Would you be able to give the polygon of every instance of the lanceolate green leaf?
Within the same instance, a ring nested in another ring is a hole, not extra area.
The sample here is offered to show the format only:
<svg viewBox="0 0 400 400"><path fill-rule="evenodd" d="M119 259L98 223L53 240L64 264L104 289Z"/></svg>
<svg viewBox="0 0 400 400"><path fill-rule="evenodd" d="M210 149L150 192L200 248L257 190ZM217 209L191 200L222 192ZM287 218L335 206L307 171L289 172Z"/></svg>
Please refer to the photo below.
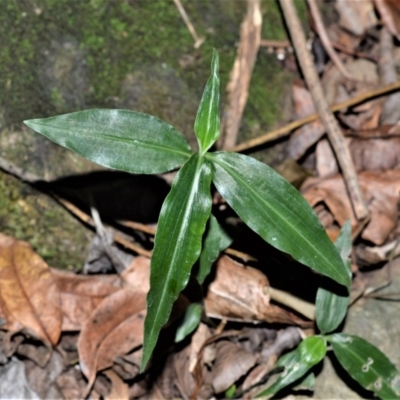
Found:
<svg viewBox="0 0 400 400"><path fill-rule="evenodd" d="M186 310L182 321L176 332L175 338L175 342L180 342L193 332L198 326L200 322L203 309L202 305L198 303L193 303L188 306Z"/></svg>
<svg viewBox="0 0 400 400"><path fill-rule="evenodd" d="M340 286L331 281L329 282L324 282L329 286L325 287L320 287L317 292L316 301L316 322L321 333L325 334L334 331L341 323L346 315L349 302L349 296L348 289L342 286ZM349 273L351 273L351 267L349 258L352 244L351 237L351 225L349 219L343 226L339 236L335 242L335 246L339 252L344 263L348 269Z"/></svg>
<svg viewBox="0 0 400 400"><path fill-rule="evenodd" d="M219 89L220 83L218 74L219 64L218 54L214 48L211 66L211 75L205 87L196 118L194 128L199 144L200 154L204 154L214 143L218 139L220 132L219 101L220 100Z"/></svg>
<svg viewBox="0 0 400 400"><path fill-rule="evenodd" d="M181 134L168 124L153 116L126 110L93 109L44 119L36 119L25 121L26 125L57 143L70 149L96 163L107 167L134 173L159 173L168 171L178 167L188 160L192 153L189 145Z"/></svg>
<svg viewBox="0 0 400 400"><path fill-rule="evenodd" d="M222 229L217 220L212 214L209 219L208 228L205 236L203 244L203 248L200 256L199 265L199 269L197 275L197 279L200 284L202 284L209 273L212 265L219 256L220 252L224 250L231 244L232 240L223 229Z"/></svg>
<svg viewBox="0 0 400 400"><path fill-rule="evenodd" d="M382 399L400 399L400 374L390 361L380 350L370 343L359 337L345 334L335 334L326 338L331 342L334 353L340 363L350 375L354 379L360 383L365 388L372 391Z"/></svg>
<svg viewBox="0 0 400 400"><path fill-rule="evenodd" d="M144 326L144 340L142 364L142 370L148 361L156 344L161 327L167 322L174 302L187 283L190 275L191 268L200 255L202 239L206 224L211 212L211 196L210 192L211 176L211 170L207 162L197 154L194 154L178 173L174 181L170 192L163 204L159 219L151 265L150 282L150 289L147 299L147 314Z"/></svg>
<svg viewBox="0 0 400 400"><path fill-rule="evenodd" d="M323 337L317 336L312 336L301 342L297 349L281 357L275 367L283 367L285 368L283 372L276 382L268 388L257 395L257 397L266 396L275 393L296 381L305 375L309 369L321 361L324 357L326 353L326 343Z"/></svg>
<svg viewBox="0 0 400 400"><path fill-rule="evenodd" d="M280 250L288 253L294 258L304 264L346 286L350 284L350 275L339 254L310 206L297 190L278 174L266 165L246 155L224 152L206 154L212 163L214 171L213 181L221 194L247 225L273 246Z"/></svg>

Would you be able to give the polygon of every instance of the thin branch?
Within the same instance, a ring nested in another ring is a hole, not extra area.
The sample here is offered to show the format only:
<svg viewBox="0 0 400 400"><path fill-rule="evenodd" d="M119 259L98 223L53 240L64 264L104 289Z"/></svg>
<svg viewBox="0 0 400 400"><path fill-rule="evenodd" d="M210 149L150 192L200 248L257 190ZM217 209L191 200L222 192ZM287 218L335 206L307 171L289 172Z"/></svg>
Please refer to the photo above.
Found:
<svg viewBox="0 0 400 400"><path fill-rule="evenodd" d="M331 60L336 66L341 73L348 79L355 80L355 78L349 73L339 57L335 51L332 45L327 33L317 3L316 5L316 0L307 0L310 11L313 19L315 23L315 28L321 41L321 42L325 49Z"/></svg>
<svg viewBox="0 0 400 400"><path fill-rule="evenodd" d="M180 1L181 0L174 0L174 2L182 18L185 23L195 42L194 44L194 48L198 49L202 44L205 40L205 38L201 38L197 35L196 31L189 18L183 6Z"/></svg>
<svg viewBox="0 0 400 400"><path fill-rule="evenodd" d="M315 307L314 305L303 300L284 291L273 288L268 286L263 289L265 293L270 295L271 299L296 311L308 318L308 319L313 320L315 319Z"/></svg>
<svg viewBox="0 0 400 400"><path fill-rule="evenodd" d="M315 106L326 129L329 140L333 148L342 172L353 208L355 215L359 221L368 217L368 210L364 201L362 192L359 184L357 175L351 155L337 121L330 109L323 92L322 86L314 66L312 58L307 48L306 39L294 5L293 0L281 0L280 3L291 37L294 48L306 82L314 101Z"/></svg>
<svg viewBox="0 0 400 400"><path fill-rule="evenodd" d="M228 150L235 146L241 123L244 110L247 102L252 74L253 69L259 48L261 37L262 17L260 0L247 0L247 13L241 25L240 37L240 41L235 61L230 74L230 78L227 87L227 104L224 109L221 127L221 136L216 146L221 149Z"/></svg>
<svg viewBox="0 0 400 400"><path fill-rule="evenodd" d="M309 116L292 122L284 126L269 132L258 137L241 143L230 150L234 152L240 152L249 150L253 148L286 136L292 131L306 124L314 121L320 118L319 114L316 113ZM359 95L340 103L338 103L330 107L331 112L336 112L349 107L356 105L374 98L400 89L400 81L393 83L374 90L369 91Z"/></svg>
<svg viewBox="0 0 400 400"><path fill-rule="evenodd" d="M273 40L261 39L260 42L260 46L264 47L281 48L290 48L291 46L291 45L290 41L286 40Z"/></svg>

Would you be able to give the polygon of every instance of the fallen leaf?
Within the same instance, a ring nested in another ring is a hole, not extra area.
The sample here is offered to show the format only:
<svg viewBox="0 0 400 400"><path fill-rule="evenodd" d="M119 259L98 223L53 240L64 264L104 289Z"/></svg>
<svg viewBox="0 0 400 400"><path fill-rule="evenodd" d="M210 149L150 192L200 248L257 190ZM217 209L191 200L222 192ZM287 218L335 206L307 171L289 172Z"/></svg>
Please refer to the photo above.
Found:
<svg viewBox="0 0 400 400"><path fill-rule="evenodd" d="M78 275L65 271L54 269L50 269L54 277L60 290L61 296L62 328L63 331L79 331L85 322L100 303L108 296L117 291L122 287L123 283L121 279L118 275Z"/></svg>
<svg viewBox="0 0 400 400"><path fill-rule="evenodd" d="M149 258L142 256L136 256L132 261L129 267L122 272L121 277L125 282L129 284L131 288L147 293L150 288L150 265L151 261Z"/></svg>
<svg viewBox="0 0 400 400"><path fill-rule="evenodd" d="M377 22L372 1L370 0L354 0L350 1L346 0L336 0L335 7L339 15L339 25L358 36L364 35L366 31L376 25Z"/></svg>
<svg viewBox="0 0 400 400"><path fill-rule="evenodd" d="M55 345L60 337L61 329L60 293L56 281L46 263L32 249L29 244L19 241L0 233L0 299L1 309L7 322L1 328L14 331L23 330L47 344Z"/></svg>
<svg viewBox="0 0 400 400"><path fill-rule="evenodd" d="M111 391L105 398L105 400L114 400L116 399L121 400L129 400L129 388L127 384L114 372L111 370L109 370L104 373L111 382Z"/></svg>
<svg viewBox="0 0 400 400"><path fill-rule="evenodd" d="M370 221L362 233L360 237L377 245L382 245L396 226L397 222L397 206L399 197L400 185L400 170L388 170L384 172L380 171L365 171L358 174L359 181L370 215ZM325 204L327 208L339 226L343 226L346 220L350 217L353 229L357 225L344 183L343 178L338 175L328 178L310 178L303 184L302 191L303 195L310 204L314 207L321 203ZM330 227L324 225L325 229Z"/></svg>
<svg viewBox="0 0 400 400"><path fill-rule="evenodd" d="M143 292L135 292L127 288L114 293L104 299L94 311L83 327L78 340L78 350L80 361L81 370L88 380L88 390L93 386L97 371L110 366L115 358L142 344L143 336L143 327L146 305L146 294Z"/></svg>
<svg viewBox="0 0 400 400"><path fill-rule="evenodd" d="M375 5L378 11L383 22L387 28L391 33L394 36L400 41L400 6L398 0L374 0Z"/></svg>
<svg viewBox="0 0 400 400"><path fill-rule="evenodd" d="M289 157L297 160L303 156L308 149L310 147L320 139L325 132L325 126L319 121L315 121L301 127L294 131L289 140L288 150L289 152ZM295 118L298 119L307 117L315 113L315 107L310 92L299 82L295 82L292 91L292 95L294 106Z"/></svg>
<svg viewBox="0 0 400 400"><path fill-rule="evenodd" d="M216 359L213 370L214 377L212 381L212 385L215 393L220 393L226 390L240 378L245 374L256 364L258 358L257 354L253 354L246 351L240 346L229 341L223 340L216 343Z"/></svg>
<svg viewBox="0 0 400 400"><path fill-rule="evenodd" d="M209 285L207 294L204 300L206 313L209 317L239 321L245 321L249 322L260 321L264 321L274 323L299 324L300 325L309 323L286 310L277 306L270 304L270 296L266 293L265 288L270 286L267 277L260 271L251 267L244 266L234 261L229 256L223 256L216 262L216 276L213 282Z"/></svg>

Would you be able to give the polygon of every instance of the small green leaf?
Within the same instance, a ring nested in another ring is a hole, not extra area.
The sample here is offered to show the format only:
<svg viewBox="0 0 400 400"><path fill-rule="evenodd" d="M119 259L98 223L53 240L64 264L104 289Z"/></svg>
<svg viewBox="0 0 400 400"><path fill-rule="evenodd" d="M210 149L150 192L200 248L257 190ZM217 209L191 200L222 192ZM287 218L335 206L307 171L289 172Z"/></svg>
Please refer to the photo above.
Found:
<svg viewBox="0 0 400 400"><path fill-rule="evenodd" d="M151 263L150 282L150 290L147 297L147 314L144 326L144 334L143 355L141 368L144 369L156 344L161 328L168 320L174 302L187 284L192 266L200 255L202 238L206 224L211 212L211 196L210 192L211 176L211 170L207 162L197 154L194 154L178 173L174 181L170 192L165 200L160 214Z"/></svg>
<svg viewBox="0 0 400 400"><path fill-rule="evenodd" d="M305 375L309 369L321 361L324 357L326 353L326 343L323 337L317 336L311 336L302 341L298 347L293 351L282 356L276 365L276 367L285 367L284 371L274 384L265 390L259 393L256 397L260 397L270 395L277 392L296 381Z"/></svg>
<svg viewBox="0 0 400 400"><path fill-rule="evenodd" d="M352 235L351 227L351 223L349 218L342 227L339 235L335 242L335 246L339 252L343 261L348 265L349 274L351 274L351 270L349 260L352 248L352 244L351 233Z"/></svg>
<svg viewBox="0 0 400 400"><path fill-rule="evenodd" d="M352 335L340 333L327 337L331 344L335 355L341 364L349 374L353 378L365 388L372 391L383 400L390 399L400 399L400 375L395 367L386 356L376 347L362 338Z"/></svg>
<svg viewBox="0 0 400 400"><path fill-rule="evenodd" d="M211 75L205 87L201 101L198 110L195 122L194 128L199 144L200 154L204 155L209 148L213 145L218 138L220 133L219 103L220 99L219 89L220 83L218 74L219 64L219 60L217 51L214 48L211 66Z"/></svg>
<svg viewBox="0 0 400 400"><path fill-rule="evenodd" d="M176 332L175 339L176 343L181 341L189 335L196 329L200 322L203 309L202 305L198 303L193 303L188 306L186 310L182 321Z"/></svg>
<svg viewBox="0 0 400 400"><path fill-rule="evenodd" d="M206 235L204 239L203 248L200 256L199 265L199 269L197 273L197 279L200 284L202 284L209 273L212 265L219 256L220 252L224 250L231 244L232 240L221 227L215 217L212 214L208 223L208 229Z"/></svg>
<svg viewBox="0 0 400 400"><path fill-rule="evenodd" d="M159 173L168 171L178 167L188 160L192 153L189 145L181 134L168 124L153 116L126 110L93 109L44 119L36 119L24 121L26 125L45 136L56 143L72 150L84 157L102 166L134 173Z"/></svg>
<svg viewBox="0 0 400 400"><path fill-rule="evenodd" d="M349 294L347 288L338 285L331 281L325 283L329 286L325 287L320 287L317 292L316 301L316 322L321 333L325 334L334 331L341 323L346 315L349 302ZM347 267L350 274L351 272L351 266L349 258L352 246L351 235L351 227L350 220L347 220L341 230L340 234L335 243L335 246L339 252L344 263Z"/></svg>
<svg viewBox="0 0 400 400"><path fill-rule="evenodd" d="M280 250L290 254L296 260L333 279L346 286L350 285L350 275L339 254L330 240L312 208L296 189L283 178L268 166L252 158L241 154L223 152L207 153L206 157L212 162L214 173L213 181L221 194L247 225L261 236L267 242Z"/></svg>
<svg viewBox="0 0 400 400"><path fill-rule="evenodd" d="M235 384L232 384L225 392L225 398L229 399L234 398L236 391L237 388Z"/></svg>
<svg viewBox="0 0 400 400"><path fill-rule="evenodd" d="M315 375L313 372L309 372L297 385L292 389L297 390L308 390L313 391L315 387L316 379Z"/></svg>

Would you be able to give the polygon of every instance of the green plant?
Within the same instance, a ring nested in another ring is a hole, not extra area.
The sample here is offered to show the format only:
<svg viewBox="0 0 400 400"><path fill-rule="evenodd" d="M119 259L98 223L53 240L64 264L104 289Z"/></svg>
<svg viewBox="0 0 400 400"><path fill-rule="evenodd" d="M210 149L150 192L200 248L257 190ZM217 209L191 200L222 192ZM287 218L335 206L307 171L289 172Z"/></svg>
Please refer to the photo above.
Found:
<svg viewBox="0 0 400 400"><path fill-rule="evenodd" d="M327 353L327 344L329 343L336 358L353 379L382 399L400 399L400 374L386 356L377 348L365 340L357 336L340 333L329 334L337 329L342 322L346 315L349 302L349 297L347 293L343 293L340 288L327 289L320 287L317 292L316 305L316 323L322 335L310 336L301 342L297 349L286 354L278 360L277 367L283 367L284 369L280 377L267 389L259 393L257 397L272 395L288 385L307 379L315 380L313 373L309 373L310 369L321 361ZM349 257L351 250L351 226L349 220L343 227L335 245L350 272L350 262Z"/></svg>
<svg viewBox="0 0 400 400"><path fill-rule="evenodd" d="M168 320L174 302L187 284L193 264L200 258L199 267L196 277L199 282L203 282L220 251L228 245L228 240L211 213L211 182L246 224L274 247L289 254L298 261L343 285L346 292L351 280L351 274L337 250L328 237L312 209L299 192L268 166L248 156L226 152L208 152L219 137L220 126L219 113L219 97L218 54L214 49L211 67L211 75L206 85L193 128L198 140L199 151L194 153L183 136L171 126L155 117L131 111L95 109L48 118L25 121L28 126L52 140L103 166L134 173L152 174L165 172L181 167L164 202L160 213L151 264L150 289L147 299L147 314L145 322L142 367L144 369L152 354L162 327ZM325 338L318 336L304 341L299 347L300 354L313 355L307 365L317 360L324 351ZM190 313L185 317L188 326L177 336L178 341L188 332L192 331L201 314L196 305L194 318ZM340 347L340 341L331 336L331 342ZM209 230L205 230L209 220Z"/></svg>

